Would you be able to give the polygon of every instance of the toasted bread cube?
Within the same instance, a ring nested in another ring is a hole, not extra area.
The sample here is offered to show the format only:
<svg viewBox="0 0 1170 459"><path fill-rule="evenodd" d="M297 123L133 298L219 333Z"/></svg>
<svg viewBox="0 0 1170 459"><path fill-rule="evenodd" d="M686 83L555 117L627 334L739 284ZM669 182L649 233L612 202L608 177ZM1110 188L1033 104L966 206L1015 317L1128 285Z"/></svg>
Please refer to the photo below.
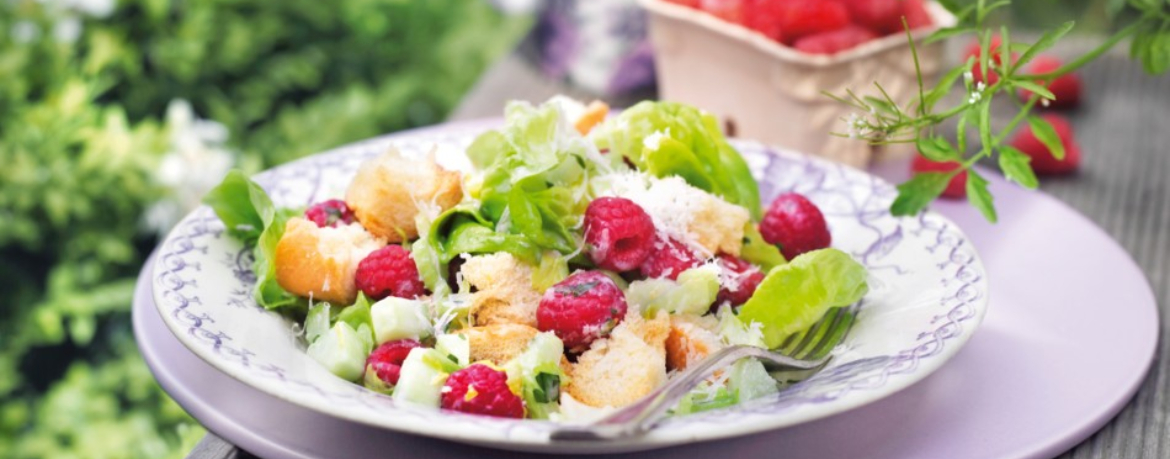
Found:
<svg viewBox="0 0 1170 459"><path fill-rule="evenodd" d="M588 134L594 127L605 119L609 110L609 106L603 102L598 100L594 100L586 107L584 112L575 122L574 128L582 135Z"/></svg>
<svg viewBox="0 0 1170 459"><path fill-rule="evenodd" d="M536 312L543 294L532 287L532 267L517 259L509 253L501 252L495 254L470 257L461 267L462 279L478 290L472 296L470 311L476 325L487 325L501 323L521 324L536 328Z"/></svg>
<svg viewBox="0 0 1170 459"><path fill-rule="evenodd" d="M635 402L666 382L666 365L665 342L670 332L670 323L667 312L661 311L654 319L644 319L635 308L630 308L622 322L606 338L595 341L573 366L567 391L574 399L588 406L599 407L607 406L620 407Z"/></svg>
<svg viewBox="0 0 1170 459"><path fill-rule="evenodd" d="M670 332L665 342L666 360L667 369L682 371L692 364L702 360L712 353L724 347L722 341L718 335L712 331L717 324L714 318L710 316L702 317L684 314L670 316Z"/></svg>
<svg viewBox="0 0 1170 459"><path fill-rule="evenodd" d="M283 234L276 247L275 261L276 269L276 280L281 287L293 294L319 301L326 301L338 305L352 304L357 294L355 275L358 264L371 252L384 246L386 242L371 235L357 224L321 228L311 221L297 216L288 220Z"/></svg>
<svg viewBox="0 0 1170 459"><path fill-rule="evenodd" d="M423 161L403 158L395 149L380 156L372 159L360 166L346 193L345 200L358 220L370 233L391 243L395 243L413 239L419 235L415 219L423 205L443 211L459 203L463 196L460 172L442 169L431 156Z"/></svg>

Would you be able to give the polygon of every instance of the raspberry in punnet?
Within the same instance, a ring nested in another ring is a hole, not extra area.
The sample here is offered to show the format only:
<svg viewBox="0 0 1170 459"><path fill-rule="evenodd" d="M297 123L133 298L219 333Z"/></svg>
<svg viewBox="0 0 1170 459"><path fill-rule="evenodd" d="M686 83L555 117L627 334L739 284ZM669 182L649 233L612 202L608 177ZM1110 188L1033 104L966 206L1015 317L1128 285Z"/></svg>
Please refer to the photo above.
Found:
<svg viewBox="0 0 1170 459"><path fill-rule="evenodd" d="M878 37L876 34L865 28L853 24L841 29L806 36L797 40L792 47L808 54L834 54L854 47Z"/></svg>
<svg viewBox="0 0 1170 459"><path fill-rule="evenodd" d="M352 212L344 201L336 199L332 199L314 204L305 211L305 218L313 222L319 227L334 227L353 223L355 218Z"/></svg>
<svg viewBox="0 0 1170 459"><path fill-rule="evenodd" d="M630 271L640 266L652 250L655 230L651 217L639 206L627 198L601 197L594 200L589 204L584 217L584 234L592 260L601 268L619 272Z"/></svg>
<svg viewBox="0 0 1170 459"><path fill-rule="evenodd" d="M704 260L684 244L674 239L664 235L658 234L655 238L651 252L639 268L642 275L648 278L659 278L664 277L674 280L685 270L699 266Z"/></svg>
<svg viewBox="0 0 1170 459"><path fill-rule="evenodd" d="M721 283L716 302L711 308L716 308L726 302L734 306L742 305L752 296L764 278L764 274L755 266L743 259L727 254L720 254L716 261L725 274L721 278Z"/></svg>
<svg viewBox="0 0 1170 459"><path fill-rule="evenodd" d="M915 155L912 161L911 168L912 172L947 172L962 167L959 163L954 161L940 162L932 161L920 155ZM967 171L963 171L951 179L944 191L943 190L942 196L953 198L962 198L966 196Z"/></svg>
<svg viewBox="0 0 1170 459"><path fill-rule="evenodd" d="M367 371L373 371L381 381L391 387L396 385L400 376L401 366L411 349L422 347L420 342L410 339L387 341L375 349L367 358Z"/></svg>
<svg viewBox="0 0 1170 459"><path fill-rule="evenodd" d="M440 402L442 408L473 414L498 417L522 419L525 414L524 404L518 395L512 392L507 383L506 373L481 363L477 363L450 374L443 387Z"/></svg>
<svg viewBox="0 0 1170 459"><path fill-rule="evenodd" d="M816 1L800 0L745 0L743 7L744 25L782 43L791 44L801 37L842 28L850 23L849 12L843 4L835 0L820 0Z"/></svg>
<svg viewBox="0 0 1170 459"><path fill-rule="evenodd" d="M906 19L908 27L912 30L933 25L933 20L926 8L925 0L901 0L902 8L902 14Z"/></svg>
<svg viewBox="0 0 1170 459"><path fill-rule="evenodd" d="M864 27L881 34L887 34L902 31L903 0L849 0L844 3L849 11L853 23Z"/></svg>
<svg viewBox="0 0 1170 459"><path fill-rule="evenodd" d="M1039 106L1060 109L1073 108L1079 105L1082 83L1077 73L1068 73L1055 79L1045 87L1055 95L1055 100L1043 102ZM1027 65L1026 73L1037 75L1054 71L1060 68L1063 64L1059 59L1048 56L1038 56ZM1025 102L1032 96L1032 92L1022 89L1018 92L1020 99ZM1040 80L1036 84L1045 85Z"/></svg>
<svg viewBox="0 0 1170 459"><path fill-rule="evenodd" d="M1063 160L1056 159L1049 150L1035 135L1030 126L1026 126L1013 137L1011 145L1031 157L1031 166L1037 174L1064 174L1074 172L1080 165L1080 148L1074 137L1071 124L1063 117L1053 114L1046 114L1041 117L1049 122L1053 127L1061 141L1065 151L1065 156Z"/></svg>
<svg viewBox="0 0 1170 459"><path fill-rule="evenodd" d="M539 304L537 311L537 328L542 331L551 331L561 339L566 349L573 353L584 352L594 340L607 336L626 314L627 305L623 292L609 277L599 271L580 271L575 273L546 291Z"/></svg>
<svg viewBox="0 0 1170 459"><path fill-rule="evenodd" d="M778 196L770 206L759 226L760 233L768 243L779 245L782 253L789 260L807 252L828 247L831 243L831 235L823 215L818 207L801 194L790 192Z"/></svg>
<svg viewBox="0 0 1170 459"><path fill-rule="evenodd" d="M425 294L425 287L421 279L416 265L410 253L398 245L390 245L372 252L358 264L355 276L356 287L372 300L378 300L391 296L412 299Z"/></svg>

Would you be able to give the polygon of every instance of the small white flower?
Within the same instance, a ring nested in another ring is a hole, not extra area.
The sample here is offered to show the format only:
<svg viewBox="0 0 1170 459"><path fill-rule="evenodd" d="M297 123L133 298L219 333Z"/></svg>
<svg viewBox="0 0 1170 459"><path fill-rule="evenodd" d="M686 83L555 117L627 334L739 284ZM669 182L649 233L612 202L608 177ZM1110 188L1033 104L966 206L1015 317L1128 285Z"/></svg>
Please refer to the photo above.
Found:
<svg viewBox="0 0 1170 459"><path fill-rule="evenodd" d="M868 125L865 119L855 113L850 113L848 117L844 120L848 126L848 134L850 138L854 138L863 137L870 132Z"/></svg>
<svg viewBox="0 0 1170 459"><path fill-rule="evenodd" d="M967 86L970 86L974 78L973 72L971 70L967 70L967 71L963 73L964 80Z"/></svg>
<svg viewBox="0 0 1170 459"><path fill-rule="evenodd" d="M981 81L977 83L976 87L976 91L980 92L981 94L986 88L986 84L982 81Z"/></svg>
<svg viewBox="0 0 1170 459"><path fill-rule="evenodd" d="M1040 103L1042 106L1043 107L1049 107L1050 103L1049 99L1043 98L1041 98Z"/></svg>

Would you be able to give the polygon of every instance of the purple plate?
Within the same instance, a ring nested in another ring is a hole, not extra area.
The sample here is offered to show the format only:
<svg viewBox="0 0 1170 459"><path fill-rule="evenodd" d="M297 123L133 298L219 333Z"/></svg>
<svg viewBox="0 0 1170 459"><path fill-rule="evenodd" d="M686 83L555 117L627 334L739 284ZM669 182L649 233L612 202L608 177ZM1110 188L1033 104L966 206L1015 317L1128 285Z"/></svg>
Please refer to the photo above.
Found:
<svg viewBox="0 0 1170 459"><path fill-rule="evenodd" d="M1099 429L1131 398L1151 363L1157 339L1158 318L1154 296L1141 271L1121 248L1091 222L1054 199L992 179L1002 222L992 227L964 203L941 203L934 208L957 223L976 246L992 279L991 306L978 334L944 367L910 388L848 413L784 429L722 441L708 442L630 455L636 457L694 457L767 455L781 447L790 457L847 458L1016 458L1049 457L1059 454ZM162 386L197 419L216 434L264 458L399 455L433 457L519 457L518 453L486 449L397 433L335 418L272 397L221 373L187 350L164 326L153 304L150 281L140 278L134 306L134 323L141 350Z"/></svg>

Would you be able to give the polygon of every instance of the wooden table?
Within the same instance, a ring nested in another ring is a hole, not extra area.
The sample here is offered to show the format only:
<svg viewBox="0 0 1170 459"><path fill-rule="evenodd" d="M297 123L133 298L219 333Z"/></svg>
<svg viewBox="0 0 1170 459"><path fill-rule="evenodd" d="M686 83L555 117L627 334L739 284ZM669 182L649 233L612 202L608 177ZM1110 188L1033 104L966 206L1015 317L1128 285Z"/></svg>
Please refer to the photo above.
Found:
<svg viewBox="0 0 1170 459"><path fill-rule="evenodd" d="M1042 190L1064 201L1098 224L1125 248L1147 274L1162 312L1163 331L1168 319L1164 308L1170 295L1170 117L1170 76L1152 77L1143 73L1139 65L1129 60L1120 49L1097 60L1081 71L1085 86L1084 108L1070 114L1083 154L1082 172L1072 177L1042 179ZM1170 363L1164 331L1155 364L1133 401L1105 428L1060 457L1065 458L1170 458L1170 400L1167 396L1167 380ZM450 116L451 121L500 116L505 102L511 99L540 101L560 92L583 99L592 96L560 82L547 80L519 53L502 59L481 78ZM187 457L201 459L254 457L210 434ZM1091 40L1065 45L1063 54L1071 54L1088 46ZM624 106L635 99L611 101ZM1109 305L1102 305L1104 314Z"/></svg>

